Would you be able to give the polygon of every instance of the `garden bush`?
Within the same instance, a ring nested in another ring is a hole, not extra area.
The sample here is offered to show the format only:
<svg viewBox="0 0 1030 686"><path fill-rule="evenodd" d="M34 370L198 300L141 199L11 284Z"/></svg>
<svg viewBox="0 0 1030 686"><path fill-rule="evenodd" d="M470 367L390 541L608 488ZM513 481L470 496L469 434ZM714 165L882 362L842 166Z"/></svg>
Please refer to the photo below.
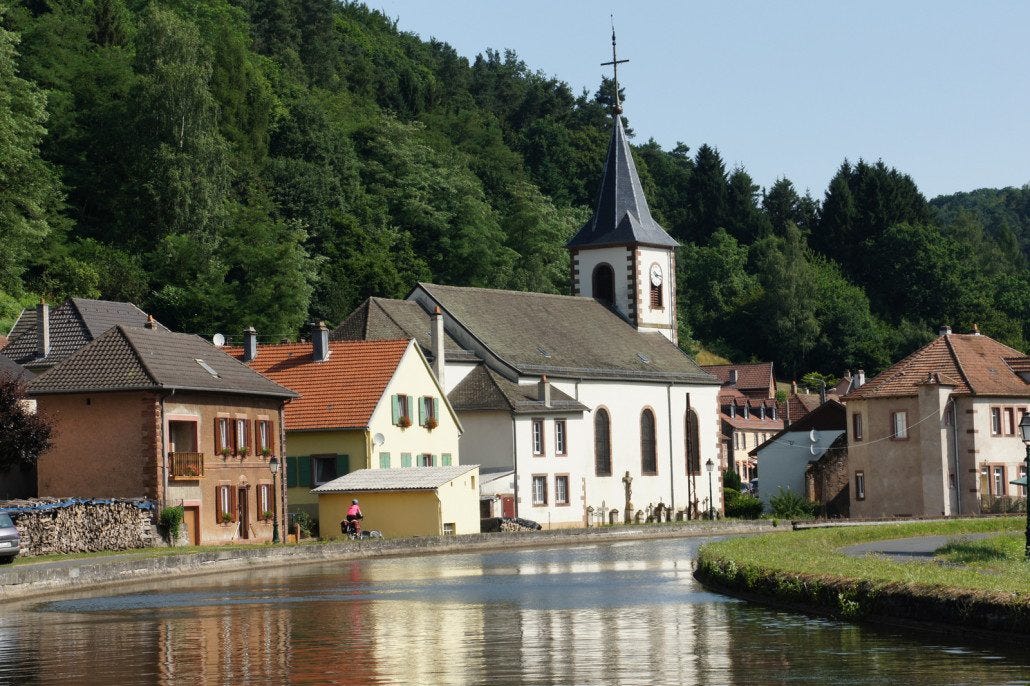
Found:
<svg viewBox="0 0 1030 686"><path fill-rule="evenodd" d="M184 518L184 506L180 506L165 507L159 514L159 524L167 533L169 542L174 545L179 536Z"/></svg>
<svg viewBox="0 0 1030 686"><path fill-rule="evenodd" d="M790 490L785 490L780 486L777 495L770 497L770 505L774 516L789 519L803 519L814 518L819 512L821 506L817 503L809 501L800 495Z"/></svg>
<svg viewBox="0 0 1030 686"><path fill-rule="evenodd" d="M726 517L732 518L751 519L757 519L762 516L763 508L763 504L759 498L728 488L724 488L725 510Z"/></svg>
<svg viewBox="0 0 1030 686"><path fill-rule="evenodd" d="M728 469L724 472L723 481L724 488L732 489L739 492L741 488L742 481L738 473L732 469Z"/></svg>

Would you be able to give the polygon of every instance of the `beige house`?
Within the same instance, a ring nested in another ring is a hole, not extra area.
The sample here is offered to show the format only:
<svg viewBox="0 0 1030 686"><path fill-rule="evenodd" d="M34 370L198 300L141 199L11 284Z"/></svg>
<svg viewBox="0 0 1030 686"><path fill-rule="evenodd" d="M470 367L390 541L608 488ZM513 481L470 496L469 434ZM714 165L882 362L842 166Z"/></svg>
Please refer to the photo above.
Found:
<svg viewBox="0 0 1030 686"><path fill-rule="evenodd" d="M1025 489L1008 483L1024 473L1024 451L1017 424L1030 407L1030 357L981 334L953 334L946 326L936 339L845 396L848 415L849 468L852 475L850 513L857 518L904 516L954 516L985 513L1005 508L1009 499L1025 497Z"/></svg>

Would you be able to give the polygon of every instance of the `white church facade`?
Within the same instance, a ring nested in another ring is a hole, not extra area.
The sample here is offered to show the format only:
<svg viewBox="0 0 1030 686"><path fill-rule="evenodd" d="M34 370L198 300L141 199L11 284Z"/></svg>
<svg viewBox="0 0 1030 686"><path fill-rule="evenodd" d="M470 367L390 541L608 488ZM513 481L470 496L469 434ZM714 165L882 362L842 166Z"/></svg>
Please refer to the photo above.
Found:
<svg viewBox="0 0 1030 686"><path fill-rule="evenodd" d="M580 526L590 523L626 521L661 510L663 518L697 516L711 508L721 510L720 430L718 408L719 382L676 346L675 240L651 217L617 108L597 206L592 217L570 241L572 295L567 296L419 283L405 300L370 298L332 333L338 339L416 338L425 350L465 429L460 444L460 463L480 465L486 498L484 512L532 519L547 527Z"/></svg>

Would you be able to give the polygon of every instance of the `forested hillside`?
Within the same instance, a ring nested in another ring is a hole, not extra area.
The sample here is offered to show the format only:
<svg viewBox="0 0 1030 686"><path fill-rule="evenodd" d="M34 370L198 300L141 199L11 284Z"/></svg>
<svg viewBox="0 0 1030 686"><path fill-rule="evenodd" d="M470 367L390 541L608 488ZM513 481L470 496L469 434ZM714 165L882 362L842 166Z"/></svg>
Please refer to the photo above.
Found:
<svg viewBox="0 0 1030 686"><path fill-rule="evenodd" d="M610 131L610 86L576 95L567 84L529 69L514 53L488 51L470 63L445 43L421 40L365 6L324 0L31 0L5 9L0 21L0 329L41 294L54 301L73 295L134 301L173 328L207 335L256 326L262 339L292 338L311 317L336 323L367 295L402 297L418 281L567 293L569 261L563 244L589 215ZM655 216L683 245L678 259L682 340L688 349L700 343L737 361L773 358L783 376L860 367L875 371L930 337L942 321L964 331L972 326L1023 350L1030 335L1028 188L973 192L928 202L910 177L882 163L843 162L823 198L801 197L787 178L761 190L743 168L726 169L715 145L664 150L652 140L638 141L637 162ZM626 109L632 124L632 89Z"/></svg>

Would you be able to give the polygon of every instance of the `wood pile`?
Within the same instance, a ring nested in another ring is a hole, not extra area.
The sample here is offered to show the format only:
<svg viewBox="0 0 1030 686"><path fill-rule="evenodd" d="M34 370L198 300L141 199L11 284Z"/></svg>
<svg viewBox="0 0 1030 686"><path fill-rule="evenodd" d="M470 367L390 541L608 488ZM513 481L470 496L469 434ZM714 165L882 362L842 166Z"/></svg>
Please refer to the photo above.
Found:
<svg viewBox="0 0 1030 686"><path fill-rule="evenodd" d="M41 507L36 509L9 512L21 536L21 555L32 556L60 553L91 552L151 547L154 543L151 522L151 512L139 507L131 501L76 502L67 506L61 506L62 501L55 499L36 499L17 503L18 508ZM15 503L6 503L10 508Z"/></svg>

